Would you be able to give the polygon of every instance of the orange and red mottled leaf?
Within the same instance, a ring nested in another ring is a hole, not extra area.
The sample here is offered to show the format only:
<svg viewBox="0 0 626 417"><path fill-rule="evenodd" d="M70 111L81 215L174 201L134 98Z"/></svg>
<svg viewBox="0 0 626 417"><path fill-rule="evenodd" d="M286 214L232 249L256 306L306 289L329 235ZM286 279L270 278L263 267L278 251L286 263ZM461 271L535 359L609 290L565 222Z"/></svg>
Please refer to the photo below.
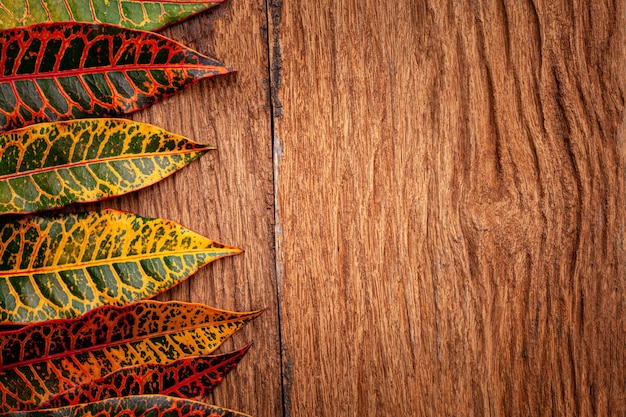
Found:
<svg viewBox="0 0 626 417"><path fill-rule="evenodd" d="M0 4L0 29L6 29L48 22L77 21L75 22L108 23L133 29L156 30L218 5L225 0L206 1L202 0L68 0L63 1L53 0L3 0Z"/></svg>
<svg viewBox="0 0 626 417"><path fill-rule="evenodd" d="M205 401L209 395L229 371L235 368L250 346L250 344L240 350L222 355L197 357L180 359L169 364L147 364L124 368L88 383L79 385L39 405L37 409L55 408L84 403L96 402L107 398L122 397L133 395L161 394L176 397Z"/></svg>
<svg viewBox="0 0 626 417"><path fill-rule="evenodd" d="M0 134L0 213L26 213L60 207L75 202L87 202L127 193L150 185L180 169L213 147L199 144L151 125L122 119L84 119L75 121L43 123Z"/></svg>
<svg viewBox="0 0 626 417"><path fill-rule="evenodd" d="M249 321L258 316L261 312L237 313L214 309L203 305L174 302L141 301L124 307L105 306L91 311L79 318L54 320L27 326L19 330L2 333L0 339L0 412L4 412L33 409L58 394L107 375L120 369L148 363L166 363L183 358L210 354L225 340Z"/></svg>
<svg viewBox="0 0 626 417"><path fill-rule="evenodd" d="M191 83L207 77L227 73L233 71L218 62L169 39L154 33L127 29L111 25L99 25L80 23L48 23L0 31L0 131L13 129L36 123L97 116L112 116L136 111L178 91Z"/></svg>
<svg viewBox="0 0 626 417"><path fill-rule="evenodd" d="M53 216L31 216L6 222L0 226L0 322L27 323L59 318L75 317L96 307L107 304L123 305L136 300L152 297L184 280L203 266L219 258L240 253L240 249L209 240L172 221L139 217L131 213L111 210L96 212L70 213Z"/></svg>
<svg viewBox="0 0 626 417"><path fill-rule="evenodd" d="M122 398L114 398L92 403L69 406L60 408L31 411L11 412L0 414L0 417L108 417L123 416L146 417L251 417L246 414L195 401L159 395L148 395L144 396L134 396Z"/></svg>

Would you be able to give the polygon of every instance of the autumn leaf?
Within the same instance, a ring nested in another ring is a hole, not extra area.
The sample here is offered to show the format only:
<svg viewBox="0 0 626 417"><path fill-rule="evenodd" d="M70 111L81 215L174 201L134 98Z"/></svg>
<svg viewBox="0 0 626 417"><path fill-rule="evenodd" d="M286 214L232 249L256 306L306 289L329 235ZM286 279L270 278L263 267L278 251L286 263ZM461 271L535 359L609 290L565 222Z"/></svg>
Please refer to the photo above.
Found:
<svg viewBox="0 0 626 417"><path fill-rule="evenodd" d="M94 402L108 398L138 395L159 394L202 401L206 401L207 397L222 380L227 373L234 368L249 349L249 345L237 351L221 355L185 358L166 364L147 364L124 368L93 381L79 385L50 399L36 407L40 409L64 407L70 405Z"/></svg>
<svg viewBox="0 0 626 417"><path fill-rule="evenodd" d="M121 305L158 294L187 278L201 267L221 257L234 255L242 251L205 238L172 221L139 217L131 213L109 210L71 214L71 213L47 217L31 216L6 222L0 226L0 322L28 323L57 318L74 317L98 306L109 304Z"/></svg>
<svg viewBox="0 0 626 417"><path fill-rule="evenodd" d="M135 396L109 399L98 402L71 406L60 408L32 411L12 412L0 414L0 417L104 417L123 416L146 417L251 417L246 414L194 401L158 395L148 395L146 396Z"/></svg>
<svg viewBox="0 0 626 417"><path fill-rule="evenodd" d="M0 31L0 131L13 129L36 123L97 116L111 116L132 112L148 106L198 80L233 71L218 62L169 39L154 33L127 29L111 25L99 25L80 23L49 23Z"/></svg>
<svg viewBox="0 0 626 417"><path fill-rule="evenodd" d="M0 213L24 213L60 207L75 202L87 202L127 193L150 185L180 169L213 147L199 144L151 125L122 119L84 119L75 121L38 124L0 135Z"/></svg>
<svg viewBox="0 0 626 417"><path fill-rule="evenodd" d="M0 339L0 412L33 409L43 402L80 384L85 384L122 368L149 363L167 363L181 358L209 354L247 322L258 316L260 312L238 313L214 309L204 305L175 302L140 301L123 307L107 306L92 310L80 318L53 320L27 326L18 330L2 333Z"/></svg>
<svg viewBox="0 0 626 417"><path fill-rule="evenodd" d="M59 22L68 21L98 23L108 23L133 29L156 30L218 5L225 0L206 1L196 0L110 0L106 1L98 0L3 0L0 4L0 29L6 29L48 22Z"/></svg>

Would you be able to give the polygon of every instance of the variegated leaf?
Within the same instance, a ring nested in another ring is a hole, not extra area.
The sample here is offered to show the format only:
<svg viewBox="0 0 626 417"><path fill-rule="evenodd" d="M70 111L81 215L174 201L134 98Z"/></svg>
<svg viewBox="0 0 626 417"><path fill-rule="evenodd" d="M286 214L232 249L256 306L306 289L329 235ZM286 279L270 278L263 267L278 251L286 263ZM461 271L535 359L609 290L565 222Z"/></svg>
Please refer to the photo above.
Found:
<svg viewBox="0 0 626 417"><path fill-rule="evenodd" d="M183 398L205 401L216 386L221 382L225 375L237 365L251 345L249 345L237 351L221 355L184 358L165 364L156 364L150 363L121 369L103 377L75 387L58 395L39 405L38 409L63 407L71 405L94 402L109 398L133 395L140 395L159 394Z"/></svg>
<svg viewBox="0 0 626 417"><path fill-rule="evenodd" d="M98 23L109 23L133 29L156 30L181 20L222 3L224 0L207 1L203 0L1 0L0 5L0 29L6 29L48 22L57 22L68 21Z"/></svg>
<svg viewBox="0 0 626 417"><path fill-rule="evenodd" d="M172 94L198 80L233 71L216 61L155 33L127 29L111 25L98 25L82 23L50 23L0 31L0 131L13 129L41 122L57 121L94 116L112 116L136 111Z"/></svg>
<svg viewBox="0 0 626 417"><path fill-rule="evenodd" d="M124 307L105 306L91 311L79 318L54 320L27 326L19 330L0 334L0 412L34 409L43 402L78 385L100 378L121 368L150 363L167 363L181 358L209 354L231 335L249 321L258 316L261 312L237 313L214 309L204 305L173 302L140 301Z"/></svg>
<svg viewBox="0 0 626 417"><path fill-rule="evenodd" d="M185 279L199 268L221 257L237 254L242 250L209 240L172 221L146 218L112 209L98 212L63 214L49 217L31 216L6 222L0 226L0 322L28 323L58 318L74 317L98 306L109 304L120 305L156 295Z"/></svg>
<svg viewBox="0 0 626 417"><path fill-rule="evenodd" d="M251 417L245 414L219 407L194 401L158 395L150 395L146 396L135 396L109 399L98 402L51 409L3 413L0 417L119 417L123 416L144 417Z"/></svg>
<svg viewBox="0 0 626 417"><path fill-rule="evenodd" d="M73 121L39 124L0 134L0 213L24 213L60 207L75 202L87 202L123 194L148 186L173 173L212 148L207 145L202 145L147 124L121 119L86 119Z"/></svg>

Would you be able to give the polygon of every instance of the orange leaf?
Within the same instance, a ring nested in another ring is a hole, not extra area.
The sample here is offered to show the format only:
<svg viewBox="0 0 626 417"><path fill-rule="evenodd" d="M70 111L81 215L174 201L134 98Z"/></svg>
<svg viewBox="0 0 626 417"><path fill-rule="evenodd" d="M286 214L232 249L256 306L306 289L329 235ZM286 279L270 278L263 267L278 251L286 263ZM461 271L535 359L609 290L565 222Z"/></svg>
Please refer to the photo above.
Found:
<svg viewBox="0 0 626 417"><path fill-rule="evenodd" d="M167 363L181 358L210 354L225 340L249 321L258 316L262 312L238 313L214 309L205 305L172 302L141 301L124 307L105 306L91 311L80 318L55 320L28 326L21 329L0 334L0 412L33 409L59 393L101 377L122 368L148 363Z"/></svg>

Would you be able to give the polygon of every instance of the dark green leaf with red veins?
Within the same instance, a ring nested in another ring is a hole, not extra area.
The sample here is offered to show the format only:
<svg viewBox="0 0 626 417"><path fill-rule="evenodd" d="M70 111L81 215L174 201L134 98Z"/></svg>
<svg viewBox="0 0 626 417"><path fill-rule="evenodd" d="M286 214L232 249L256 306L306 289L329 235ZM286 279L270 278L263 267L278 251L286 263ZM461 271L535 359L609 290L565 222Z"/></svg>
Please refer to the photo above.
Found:
<svg viewBox="0 0 626 417"><path fill-rule="evenodd" d="M43 402L78 385L87 383L123 368L149 363L163 364L183 358L210 354L225 340L248 322L258 316L262 312L238 313L214 309L203 305L174 302L141 301L124 307L105 306L94 310L77 319L56 320L28 326L22 329L0 334L0 412L5 412L34 409Z"/></svg>
<svg viewBox="0 0 626 417"><path fill-rule="evenodd" d="M33 411L11 412L0 415L0 417L109 417L122 416L145 417L251 417L246 414L195 401L159 395L147 395L145 396L135 396L109 399L93 403L69 406L61 408Z"/></svg>
<svg viewBox="0 0 626 417"><path fill-rule="evenodd" d="M107 398L122 397L133 395L159 394L202 401L206 401L208 396L230 370L236 367L249 348L248 345L238 351L222 355L187 358L182 359L166 364L147 364L121 369L89 383L79 385L41 404L37 409L55 408L84 403L96 402Z"/></svg>
<svg viewBox="0 0 626 417"><path fill-rule="evenodd" d="M224 0L205 1L200 0L54 0L2 0L0 4L0 29L6 29L48 22L54 22L71 21L97 23L109 23L133 29L155 30L178 21L222 3Z"/></svg>
<svg viewBox="0 0 626 417"><path fill-rule="evenodd" d="M96 116L112 116L136 111L172 94L191 83L207 77L228 73L232 70L215 61L160 35L148 32L127 29L110 25L97 25L81 23L50 23L0 31L0 130L8 130L36 123Z"/></svg>
<svg viewBox="0 0 626 417"><path fill-rule="evenodd" d="M86 202L123 194L151 185L181 168L200 156L213 147L199 144L151 125L122 119L83 119L71 121L38 124L0 134L0 213L25 213L59 207L76 202Z"/></svg>
<svg viewBox="0 0 626 417"><path fill-rule="evenodd" d="M51 319L75 317L96 307L108 304L122 305L133 301L152 297L183 281L200 268L220 258L241 253L240 249L216 242L197 234L177 223L167 220L141 217L128 212L113 210L104 210L95 212L61 214L56 216L30 216L0 223L0 322L29 323Z"/></svg>

